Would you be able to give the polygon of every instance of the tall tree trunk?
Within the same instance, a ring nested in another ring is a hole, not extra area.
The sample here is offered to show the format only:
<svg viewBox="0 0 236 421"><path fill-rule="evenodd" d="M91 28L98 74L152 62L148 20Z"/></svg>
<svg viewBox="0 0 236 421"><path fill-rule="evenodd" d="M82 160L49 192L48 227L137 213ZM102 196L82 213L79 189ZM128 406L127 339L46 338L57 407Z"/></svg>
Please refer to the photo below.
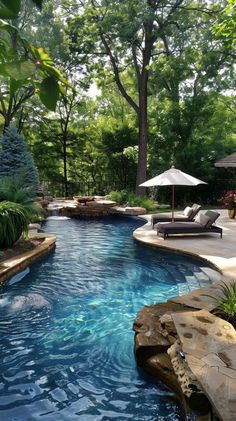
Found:
<svg viewBox="0 0 236 421"><path fill-rule="evenodd" d="M143 53L142 69L139 80L139 110L138 114L139 126L139 146L138 161L136 181L136 194L140 196L144 196L146 192L146 187L140 187L140 184L146 181L147 161L148 128L148 117L147 113L148 99L148 87L149 71L149 67L153 45L155 41L155 38L152 33L153 29L153 19L144 24L145 38Z"/></svg>
<svg viewBox="0 0 236 421"><path fill-rule="evenodd" d="M63 140L63 164L64 182L64 196L67 197L68 197L68 187L67 170L67 145L66 147L67 140L65 137Z"/></svg>
<svg viewBox="0 0 236 421"><path fill-rule="evenodd" d="M145 195L146 189L145 187L141 187L139 186L142 182L146 181L147 157L148 128L147 111L147 85L148 75L146 71L142 78L141 83L139 98L139 111L138 115L139 129L139 139L138 160L136 180L136 194L141 196Z"/></svg>

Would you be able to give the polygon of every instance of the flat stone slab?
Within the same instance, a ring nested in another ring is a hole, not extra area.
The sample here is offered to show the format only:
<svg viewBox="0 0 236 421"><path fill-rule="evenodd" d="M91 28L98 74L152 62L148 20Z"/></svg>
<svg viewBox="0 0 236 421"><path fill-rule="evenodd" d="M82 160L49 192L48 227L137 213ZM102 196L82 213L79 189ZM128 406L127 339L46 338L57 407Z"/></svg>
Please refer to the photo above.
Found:
<svg viewBox="0 0 236 421"><path fill-rule="evenodd" d="M87 206L99 206L97 207L104 206L111 207L116 206L116 202L109 200L105 200L105 199L103 200L97 200L89 201L87 202Z"/></svg>
<svg viewBox="0 0 236 421"><path fill-rule="evenodd" d="M236 419L236 331L230 323L217 317L205 310L172 314L172 316L176 329L179 336L187 364L201 385L205 393L216 409L221 419L225 421L231 421Z"/></svg>
<svg viewBox="0 0 236 421"><path fill-rule="evenodd" d="M216 307L216 303L215 299L222 297L222 292L220 287L225 284L229 285L235 283L236 281L231 280L226 278L211 285L197 289L189 293L185 294L181 296L174 297L167 301L174 302L180 304L186 305L186 306L198 309L205 309L211 311Z"/></svg>
<svg viewBox="0 0 236 421"><path fill-rule="evenodd" d="M33 249L17 255L6 260L1 263L0 268L0 284L4 282L14 275L20 271L24 269L36 260L40 258L55 248L56 244L56 238L54 235L45 233L38 233L36 234L30 234L29 237L35 239L42 239L43 241Z"/></svg>
<svg viewBox="0 0 236 421"><path fill-rule="evenodd" d="M146 209L141 207L129 207L115 206L110 209L110 213L115 214L125 215L134 216L145 215L146 213Z"/></svg>
<svg viewBox="0 0 236 421"><path fill-rule="evenodd" d="M146 214L146 209L142 207L125 207L125 214L133 216L143 215Z"/></svg>

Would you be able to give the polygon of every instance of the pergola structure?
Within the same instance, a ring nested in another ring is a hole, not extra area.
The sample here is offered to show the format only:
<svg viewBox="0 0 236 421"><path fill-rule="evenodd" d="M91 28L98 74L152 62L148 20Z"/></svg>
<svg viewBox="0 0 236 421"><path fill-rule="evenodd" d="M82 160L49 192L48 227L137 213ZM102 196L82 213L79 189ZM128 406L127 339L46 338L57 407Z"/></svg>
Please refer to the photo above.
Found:
<svg viewBox="0 0 236 421"><path fill-rule="evenodd" d="M222 168L236 168L236 152L232 154L231 154L220 160L215 163L215 167Z"/></svg>

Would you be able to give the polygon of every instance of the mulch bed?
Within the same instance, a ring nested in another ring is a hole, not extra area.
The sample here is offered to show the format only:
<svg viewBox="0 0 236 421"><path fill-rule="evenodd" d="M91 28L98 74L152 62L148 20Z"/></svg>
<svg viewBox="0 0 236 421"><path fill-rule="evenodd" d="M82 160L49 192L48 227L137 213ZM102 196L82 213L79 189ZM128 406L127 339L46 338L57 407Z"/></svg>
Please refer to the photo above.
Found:
<svg viewBox="0 0 236 421"><path fill-rule="evenodd" d="M18 255L28 251L32 250L37 246L43 242L44 241L43 237L42 239L38 238L40 239L21 239L16 242L13 246L12 248L4 249L0 249L0 262L2 262L10 258L18 256Z"/></svg>

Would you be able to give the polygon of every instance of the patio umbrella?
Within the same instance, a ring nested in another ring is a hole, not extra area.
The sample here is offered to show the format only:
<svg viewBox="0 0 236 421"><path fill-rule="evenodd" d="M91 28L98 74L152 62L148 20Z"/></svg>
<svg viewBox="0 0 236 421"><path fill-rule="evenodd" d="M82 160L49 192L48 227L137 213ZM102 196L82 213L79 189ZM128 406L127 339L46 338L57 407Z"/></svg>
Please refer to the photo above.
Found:
<svg viewBox="0 0 236 421"><path fill-rule="evenodd" d="M195 186L201 184L207 184L205 182L181 171L172 166L170 169L155 177L139 185L142 186L146 187L157 186L172 186L172 221L174 221L174 202L175 186L181 185L184 186Z"/></svg>

